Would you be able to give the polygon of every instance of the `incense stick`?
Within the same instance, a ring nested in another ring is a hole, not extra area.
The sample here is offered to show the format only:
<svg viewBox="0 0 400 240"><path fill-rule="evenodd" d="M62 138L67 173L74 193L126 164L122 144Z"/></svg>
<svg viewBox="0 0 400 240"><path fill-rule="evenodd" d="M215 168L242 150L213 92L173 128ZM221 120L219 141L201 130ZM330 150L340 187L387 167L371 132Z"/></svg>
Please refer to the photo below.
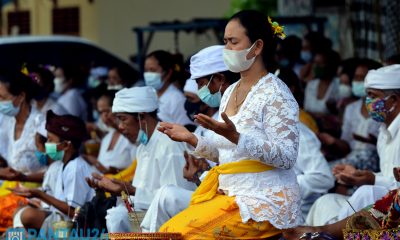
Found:
<svg viewBox="0 0 400 240"><path fill-rule="evenodd" d="M346 201L352 209L354 212L355 214L356 212L356 211L347 199L346 200Z"/></svg>
<svg viewBox="0 0 400 240"><path fill-rule="evenodd" d="M121 179L124 186L126 192L128 196L127 197L127 201L131 204L133 212L134 217L136 221L139 226L139 229L141 233L142 231L142 230L140 226L139 218L136 213L135 206L134 208L134 204L131 200L129 196L129 192L127 187L125 183L126 182L122 180L122 176L120 172L119 175Z"/></svg>

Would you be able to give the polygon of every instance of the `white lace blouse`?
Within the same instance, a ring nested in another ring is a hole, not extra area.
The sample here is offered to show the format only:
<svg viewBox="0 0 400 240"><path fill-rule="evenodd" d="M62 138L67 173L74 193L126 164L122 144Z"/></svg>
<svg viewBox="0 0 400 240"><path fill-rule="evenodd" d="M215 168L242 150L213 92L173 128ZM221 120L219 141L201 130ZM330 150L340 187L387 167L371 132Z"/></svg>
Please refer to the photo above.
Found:
<svg viewBox="0 0 400 240"><path fill-rule="evenodd" d="M35 143L35 135L39 128L41 123L44 121L44 117L36 108L32 108L30 113L24 125L21 135L19 139L15 140L15 129L16 121L14 117L4 116L3 121L0 126L1 128L0 132L2 144L7 144L7 153L5 157L9 166L18 171L20 171L25 174L33 173L45 169L40 164L35 155L36 146Z"/></svg>
<svg viewBox="0 0 400 240"><path fill-rule="evenodd" d="M258 222L268 221L274 226L280 229L290 228L296 226L302 222L300 207L300 191L293 168L296 161L298 152L299 134L297 125L298 121L298 106L290 91L282 81L272 74L267 74L251 89L238 113L230 117L240 134L239 143L235 145L224 137L215 133L205 137L198 136L198 142L195 152L203 157L213 160L219 160L220 164L249 159L257 159L276 168L272 170L258 173L228 174L221 174L219 178L219 188L230 196L235 196L240 210L240 214L244 223L251 219ZM227 89L221 101L220 112L224 112L230 97L237 84L236 82ZM218 121L222 121L220 115Z"/></svg>

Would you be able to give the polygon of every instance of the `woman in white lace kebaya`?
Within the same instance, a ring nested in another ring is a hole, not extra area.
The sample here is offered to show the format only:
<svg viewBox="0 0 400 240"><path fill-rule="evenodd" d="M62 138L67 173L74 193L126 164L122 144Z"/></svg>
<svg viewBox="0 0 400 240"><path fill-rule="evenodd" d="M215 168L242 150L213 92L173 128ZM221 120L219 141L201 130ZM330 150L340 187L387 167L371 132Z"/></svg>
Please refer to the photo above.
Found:
<svg viewBox="0 0 400 240"><path fill-rule="evenodd" d="M197 154L212 160L219 160L220 166L213 168L192 196L191 205L162 226L160 231L181 232L185 239L206 239L222 237L228 237L236 239L263 239L278 235L282 229L294 227L301 222L300 195L295 173L292 169L297 158L298 144L298 106L290 91L282 81L272 74L267 72L266 66L272 61L276 45L276 37L283 36L279 24L268 21L267 17L257 11L247 10L235 14L227 24L224 37L225 47L223 55L225 63L231 72L240 72L241 79L227 89L221 100L219 122L201 114L194 117L204 127L214 131L212 135L205 137L196 136L177 124L161 123L160 130L176 141L184 141L194 146ZM210 93L211 97L217 97Z"/></svg>

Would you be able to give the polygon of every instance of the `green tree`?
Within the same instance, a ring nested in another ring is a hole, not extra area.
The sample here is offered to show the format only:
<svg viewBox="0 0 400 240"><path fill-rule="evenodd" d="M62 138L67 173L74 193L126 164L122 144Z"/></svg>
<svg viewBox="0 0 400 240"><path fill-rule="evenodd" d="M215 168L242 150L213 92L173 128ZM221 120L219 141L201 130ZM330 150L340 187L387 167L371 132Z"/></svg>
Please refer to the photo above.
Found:
<svg viewBox="0 0 400 240"><path fill-rule="evenodd" d="M260 11L269 16L275 16L277 12L277 0L231 0L231 4L230 8L226 14L226 17L229 17L238 12L242 10L253 9L251 10L256 10Z"/></svg>

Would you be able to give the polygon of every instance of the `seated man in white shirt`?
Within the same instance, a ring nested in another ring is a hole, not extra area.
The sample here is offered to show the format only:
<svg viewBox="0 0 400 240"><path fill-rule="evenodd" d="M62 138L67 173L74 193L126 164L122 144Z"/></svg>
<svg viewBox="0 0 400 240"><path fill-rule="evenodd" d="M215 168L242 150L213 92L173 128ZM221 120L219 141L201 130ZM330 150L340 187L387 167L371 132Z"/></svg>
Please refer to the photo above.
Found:
<svg viewBox="0 0 400 240"><path fill-rule="evenodd" d="M132 184L127 183L115 180L110 180L105 177L94 175L94 179L88 180L90 184L94 187L100 188L119 196L122 191L127 191L131 198L135 211L146 211L150 205L156 191L163 186L169 184L178 186L185 189L191 190L195 190L195 184L188 181L183 178L182 169L185 163L183 153L186 147L185 143L180 143L172 141L165 135L156 130L159 122L157 117L158 101L157 95L154 89L150 87L134 87L127 89L123 89L116 94L113 104L112 110L119 120L119 128L123 135L131 141L140 144L137 149L137 166ZM106 218L107 224L107 228L109 232L131 232L131 225L128 215L128 211L124 203L118 199L117 206L108 210Z"/></svg>
<svg viewBox="0 0 400 240"><path fill-rule="evenodd" d="M97 171L103 174L115 174L127 168L132 164L132 160L136 159L136 145L132 144L129 140L120 133L118 129L117 119L112 113L112 104L116 92L112 91L108 91L102 95L97 101L97 109L100 115L100 117L105 126L107 127L108 131L102 139L98 156L88 155L83 155L84 159Z"/></svg>
<svg viewBox="0 0 400 240"><path fill-rule="evenodd" d="M75 208L81 206L86 202L91 200L94 195L94 191L88 185L85 181L86 177L90 176L91 168L79 155L79 148L87 136L85 123L77 117L70 115L59 116L54 114L51 110L47 113L46 126L48 139L45 145L47 156L54 161L63 161L63 167L59 168L58 176L54 186L54 192L50 195L39 189L18 188L13 189L13 193L22 196L30 198L34 197L50 205L50 210L45 210L37 208L29 207L24 210L21 215L21 222L26 229L43 229L48 230L52 228L52 224L56 221L60 221L62 216L67 219L73 216Z"/></svg>
<svg viewBox="0 0 400 240"><path fill-rule="evenodd" d="M369 171L356 169L350 165L343 164L334 168L333 172L338 182L346 185L359 187L350 198L346 196L338 194L327 194L316 201L312 207L307 218L307 224L312 226L323 225L341 220L353 213L373 203L377 200L382 197L390 190L396 189L399 186L393 175L393 168L400 165L400 64L383 67L377 70L370 70L366 77L365 84L367 95L366 102L367 108L370 115L374 120L383 123L380 129L377 145L378 154L380 158L380 172L376 173Z"/></svg>

